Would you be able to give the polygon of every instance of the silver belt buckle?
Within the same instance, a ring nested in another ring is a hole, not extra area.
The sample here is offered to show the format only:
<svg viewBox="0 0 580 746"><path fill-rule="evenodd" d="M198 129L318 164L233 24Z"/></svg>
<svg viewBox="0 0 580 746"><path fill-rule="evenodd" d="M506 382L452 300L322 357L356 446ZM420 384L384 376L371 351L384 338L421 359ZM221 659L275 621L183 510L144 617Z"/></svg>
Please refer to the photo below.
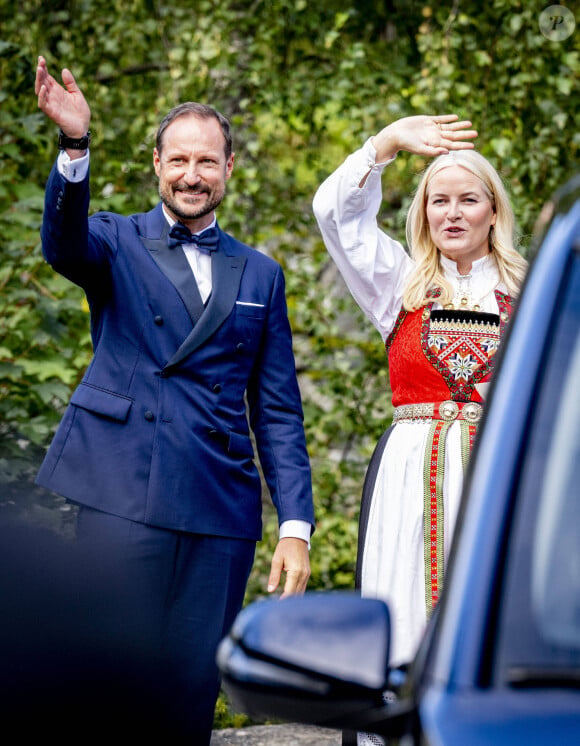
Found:
<svg viewBox="0 0 580 746"><path fill-rule="evenodd" d="M469 402L464 405L462 412L463 417L466 421L473 422L478 422L481 418L483 410L482 405L476 402Z"/></svg>
<svg viewBox="0 0 580 746"><path fill-rule="evenodd" d="M457 402L450 400L442 402L439 406L439 416L445 421L450 422L456 419L459 413L459 407Z"/></svg>

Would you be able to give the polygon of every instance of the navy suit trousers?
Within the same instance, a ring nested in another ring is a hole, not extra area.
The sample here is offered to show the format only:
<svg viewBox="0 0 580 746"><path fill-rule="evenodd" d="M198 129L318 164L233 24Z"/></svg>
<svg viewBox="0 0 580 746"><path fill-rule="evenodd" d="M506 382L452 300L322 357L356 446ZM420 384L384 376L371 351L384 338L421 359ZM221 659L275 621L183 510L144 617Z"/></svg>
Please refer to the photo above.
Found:
<svg viewBox="0 0 580 746"><path fill-rule="evenodd" d="M168 687L173 687L171 714L173 730L177 724L187 741L198 746L205 746L210 743L215 705L219 692L220 680L215 658L218 644L227 633L242 606L247 582L254 558L255 541L172 531L131 521L81 506L77 524L77 539L81 545L118 574L122 574L135 601L137 614L146 614L170 672Z"/></svg>

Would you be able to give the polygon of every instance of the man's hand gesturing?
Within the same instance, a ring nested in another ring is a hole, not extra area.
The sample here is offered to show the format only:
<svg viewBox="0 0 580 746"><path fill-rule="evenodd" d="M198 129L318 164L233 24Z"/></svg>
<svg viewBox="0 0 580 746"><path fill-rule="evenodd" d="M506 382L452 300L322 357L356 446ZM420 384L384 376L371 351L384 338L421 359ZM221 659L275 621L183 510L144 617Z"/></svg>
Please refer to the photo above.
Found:
<svg viewBox="0 0 580 746"><path fill-rule="evenodd" d="M70 138L80 138L88 133L91 115L90 109L71 72L65 68L62 72L62 79L64 86L59 84L48 71L45 59L40 55L36 71L35 92L38 98L38 107Z"/></svg>

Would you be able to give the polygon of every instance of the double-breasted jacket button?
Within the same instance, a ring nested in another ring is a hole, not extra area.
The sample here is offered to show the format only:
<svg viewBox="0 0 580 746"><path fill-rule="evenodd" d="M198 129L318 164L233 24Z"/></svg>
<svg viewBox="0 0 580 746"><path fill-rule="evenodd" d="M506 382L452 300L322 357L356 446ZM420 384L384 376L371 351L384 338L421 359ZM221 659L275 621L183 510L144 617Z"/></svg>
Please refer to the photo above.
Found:
<svg viewBox="0 0 580 746"><path fill-rule="evenodd" d="M160 315L156 315L154 318L154 323L159 326L163 325L164 321L163 317Z"/></svg>
<svg viewBox="0 0 580 746"><path fill-rule="evenodd" d="M217 383L213 385L212 390L216 394L221 392L222 388L221 384Z"/></svg>
<svg viewBox="0 0 580 746"><path fill-rule="evenodd" d="M236 352L240 353L244 351L245 347L245 345L243 342L239 342L236 346Z"/></svg>
<svg viewBox="0 0 580 746"><path fill-rule="evenodd" d="M144 418L148 421L153 421L154 419L154 415L152 411L148 410L144 413Z"/></svg>

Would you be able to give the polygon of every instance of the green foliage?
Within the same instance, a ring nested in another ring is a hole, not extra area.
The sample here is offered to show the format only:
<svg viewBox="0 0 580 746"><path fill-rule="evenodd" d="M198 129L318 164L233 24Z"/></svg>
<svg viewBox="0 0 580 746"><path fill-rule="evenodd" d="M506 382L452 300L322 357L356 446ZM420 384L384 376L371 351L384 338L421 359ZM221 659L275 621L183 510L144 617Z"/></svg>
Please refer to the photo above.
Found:
<svg viewBox="0 0 580 746"><path fill-rule="evenodd" d="M245 727L252 724L251 718L241 713L233 712L230 705L227 696L221 691L215 710L214 719L214 729L235 728Z"/></svg>
<svg viewBox="0 0 580 746"><path fill-rule="evenodd" d="M580 139L577 108L572 103L574 95L578 96L580 68L578 33L561 42L550 41L540 33L538 21L541 11L548 5L542 0L519 2L512 0L495 0L484 12L476 1L456 4L453 11L441 8L428 15L419 31L418 44L423 56L422 76L410 93L414 107L456 111L474 122L479 132L478 147L500 170L511 192L522 235L527 244L537 215L553 190L577 171Z"/></svg>
<svg viewBox="0 0 580 746"><path fill-rule="evenodd" d="M377 438L390 421L391 408L385 360L380 338L355 306L324 249L312 215L311 202L318 184L355 148L385 124L405 114L454 112L473 121L479 132L478 147L501 170L514 202L524 252L542 204L578 168L580 51L578 31L562 43L546 40L537 24L545 0L492 0L488 3L403 0L327 0L318 4L299 0L73 0L15 2L0 0L3 35L0 43L0 436L1 508L9 504L44 520L51 511L68 519L58 498L16 488L29 480L91 353L86 302L79 290L52 272L42 261L39 240L44 185L56 150L56 128L38 112L33 88L37 54L44 54L53 73L66 66L73 71L92 108L92 210L110 209L127 213L149 209L158 198L150 160L156 124L169 108L183 100L209 101L232 119L237 163L219 219L222 227L279 260L284 267L313 473L318 525L312 541L312 588L351 588L356 550L358 504L365 468ZM403 239L405 210L424 163L422 159L400 156L384 178L384 202L379 219L390 233ZM259 548L246 599L263 596L277 531L273 510L265 504L265 538Z"/></svg>

